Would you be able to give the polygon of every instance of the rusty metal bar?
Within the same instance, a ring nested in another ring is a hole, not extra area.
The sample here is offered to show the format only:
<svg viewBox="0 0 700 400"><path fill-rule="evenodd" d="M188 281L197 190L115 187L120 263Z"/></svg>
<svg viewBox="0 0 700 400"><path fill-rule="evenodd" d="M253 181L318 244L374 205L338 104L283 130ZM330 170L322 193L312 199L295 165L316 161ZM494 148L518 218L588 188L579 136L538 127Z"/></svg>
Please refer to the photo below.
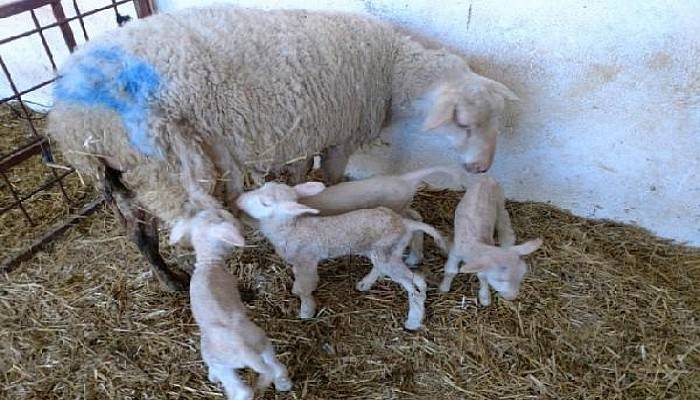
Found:
<svg viewBox="0 0 700 400"><path fill-rule="evenodd" d="M0 99L0 104L2 104L11 100L17 100L23 95L38 89L47 85L53 82L54 82L55 78L50 79L39 84L33 86L16 94Z"/></svg>
<svg viewBox="0 0 700 400"><path fill-rule="evenodd" d="M66 18L62 5L60 1L51 4L52 10L55 18L60 27L65 42L71 53L77 45L74 36ZM43 30L40 26L39 31Z"/></svg>
<svg viewBox="0 0 700 400"><path fill-rule="evenodd" d="M36 188L36 189L29 193L15 198L15 202L11 204L0 209L0 215L1 215L10 210L11 210L22 203L30 199L35 195L40 192L47 189L55 184L73 172L72 168L70 171L66 171L59 175L57 174L52 178Z"/></svg>
<svg viewBox="0 0 700 400"><path fill-rule="evenodd" d="M1 174L8 188L12 195L15 200L15 204L11 207L13 208L18 205L24 216L26 218L30 225L34 226L35 225L33 221L27 211L23 205L21 199L18 192L14 188L6 174L3 171Z"/></svg>
<svg viewBox="0 0 700 400"><path fill-rule="evenodd" d="M88 41L89 39L85 26L83 17L79 9L77 4L77 0L73 0L72 2L76 13L76 16L78 16L79 23L81 27L85 41Z"/></svg>
<svg viewBox="0 0 700 400"><path fill-rule="evenodd" d="M80 18L77 16L67 18L64 16L62 20L46 25L40 29L45 30L55 27L65 25L63 26L68 26L68 22L73 21ZM33 29L22 33L5 38L0 39L0 45L38 32L38 29ZM86 12L81 15L84 17L109 9L114 6L110 4L110 5L91 10ZM119 5L134 1L136 0L120 0L115 3ZM62 13L62 6L60 9ZM56 3L49 3L52 4L58 4ZM70 35L72 38L72 33Z"/></svg>
<svg viewBox="0 0 700 400"><path fill-rule="evenodd" d="M104 202L104 198L100 197L99 198L87 204L76 213L72 214L64 220L52 226L44 235L33 242L26 248L16 254L6 257L0 264L0 273L6 273L10 272L22 262L27 260L36 253L42 249L49 242L64 232L70 227L79 223L81 219L95 212Z"/></svg>
<svg viewBox="0 0 700 400"><path fill-rule="evenodd" d="M30 157L41 153L44 145L48 140L44 137L37 137L31 142L5 156L0 159L0 172L8 171L10 168L29 158Z"/></svg>
<svg viewBox="0 0 700 400"><path fill-rule="evenodd" d="M8 69L0 55L0 65L9 83L11 88L18 100L21 108L26 118L28 124L34 136L41 137L32 121L30 112L22 101L16 86ZM41 146L43 159L48 162L54 162L48 143L42 143ZM70 204L70 200L60 179L56 179L62 194L66 202ZM51 173L57 178L57 174L55 170L51 168Z"/></svg>
<svg viewBox="0 0 700 400"><path fill-rule="evenodd" d="M153 14L154 14L155 8L154 4L152 0L133 0L137 15L138 18L144 18Z"/></svg>
<svg viewBox="0 0 700 400"><path fill-rule="evenodd" d="M36 28L40 30L38 33L41 39L42 44L52 66L54 73L57 69L57 67L53 55L49 47L45 37L43 31L37 18L33 8L30 12L31 16Z"/></svg>
<svg viewBox="0 0 700 400"><path fill-rule="evenodd" d="M27 11L41 7L53 3L59 0L21 0L8 3L9 4L0 5L0 18L5 18Z"/></svg>

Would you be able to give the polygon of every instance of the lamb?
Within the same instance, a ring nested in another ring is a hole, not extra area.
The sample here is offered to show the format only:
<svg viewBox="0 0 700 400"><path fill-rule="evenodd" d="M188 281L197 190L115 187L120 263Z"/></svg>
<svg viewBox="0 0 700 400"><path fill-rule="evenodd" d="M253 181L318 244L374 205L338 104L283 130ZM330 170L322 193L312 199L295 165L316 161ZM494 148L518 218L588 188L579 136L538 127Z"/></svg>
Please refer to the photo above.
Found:
<svg viewBox="0 0 700 400"><path fill-rule="evenodd" d="M493 287L505 300L513 300L517 297L522 280L527 271L527 266L520 257L536 251L542 244L542 240L538 238L515 246L515 237L507 210L502 190L496 181L489 177L483 177L467 191L455 210L454 231L454 241L450 249L444 272L444 277L439 287L440 291L449 292L452 281L457 273L476 273L480 281L479 303L487 307L491 302L489 285ZM494 230L497 234L501 248L494 245ZM465 263L460 269L460 263Z"/></svg>
<svg viewBox="0 0 700 400"><path fill-rule="evenodd" d="M442 48L426 47L387 24L365 16L296 10L266 11L220 6L159 14L133 22L80 46L60 68L54 91L54 106L49 115L48 134L83 178L94 180L108 195L113 210L119 216L165 286L174 290L186 290L188 278L169 269L158 252L157 221L162 220L170 227L206 211L225 217L214 224L229 221L240 232L235 202L249 176L255 184L263 183L265 175L320 154L327 182L339 182L351 153L359 146L378 137L382 129L406 119L424 120L423 128L450 136L463 155L464 167L471 172L484 171L491 165L500 116L506 100L518 99L505 85L473 73L463 57Z"/></svg>
<svg viewBox="0 0 700 400"><path fill-rule="evenodd" d="M425 178L436 173L448 174L459 179L460 171L452 167L437 166L413 171L402 175L393 175L375 176L367 179L340 183L326 188L318 194L312 196L298 198L299 203L318 210L320 216L328 216L341 214L360 209L367 209L380 207L386 207L408 218L420 221L422 216L410 206L418 187ZM409 255L406 259L406 263L410 265L417 265L423 258L423 237L421 233L415 233L411 242Z"/></svg>
<svg viewBox="0 0 700 400"><path fill-rule="evenodd" d="M190 296L193 315L201 331L201 351L203 359L209 370L209 380L214 383L221 382L229 400L252 399L253 392L236 374L236 369L250 367L261 375L257 387L263 389L272 381L279 391L287 391L291 389L292 384L288 377L287 370L276 358L273 346L262 330L247 318L244 305L241 300L235 277L226 271L223 266L223 259L233 246L241 244L231 224L218 223L221 217L205 213L178 225L173 231L172 240L184 240L191 242L197 253L195 267L190 284Z"/></svg>
<svg viewBox="0 0 700 400"><path fill-rule="evenodd" d="M368 291L377 280L384 275L403 286L408 293L409 311L404 325L407 330L418 330L422 324L427 285L421 274L411 272L402 260L403 252L415 231L422 231L432 236L440 247L446 251L445 241L439 233L429 225L404 218L387 208L364 209L333 216L301 216L305 214L318 214L319 210L298 203L298 198L316 195L324 189L324 184L317 182L308 182L291 187L284 184L269 182L258 189L244 193L238 199L237 204L240 209L259 222L261 232L273 245L277 254L293 266L294 276L293 293L301 298L300 314L301 319L315 316L316 303L312 295L318 284L317 266L320 261L346 255L361 255L370 258L373 268L355 287L361 291Z"/></svg>

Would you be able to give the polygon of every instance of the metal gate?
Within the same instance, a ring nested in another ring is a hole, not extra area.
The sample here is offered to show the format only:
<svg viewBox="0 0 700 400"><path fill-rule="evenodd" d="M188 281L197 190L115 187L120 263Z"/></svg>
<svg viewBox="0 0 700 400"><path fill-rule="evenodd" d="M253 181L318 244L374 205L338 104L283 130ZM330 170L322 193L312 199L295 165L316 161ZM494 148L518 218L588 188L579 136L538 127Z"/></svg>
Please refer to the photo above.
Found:
<svg viewBox="0 0 700 400"><path fill-rule="evenodd" d="M0 20L4 24L9 23L11 18L29 14L35 27L26 31L0 38L0 79L5 79L12 91L9 96L0 99L0 107L8 107L24 124L27 138L0 150L0 191L6 191L9 200L0 205L0 217L11 212L20 214L27 226L34 227L34 238L19 250L3 255L0 264L0 272L7 272L26 259L48 242L85 216L97 209L102 203L101 197L85 203L79 199L71 198L65 188L65 180L76 172L72 168L56 164L51 147L37 122L42 116L33 111L25 97L51 84L55 78L33 82L26 87L19 87L13 76L18 71L12 71L3 58L3 46L27 37L36 37L37 57L46 57L54 74L57 67L54 56L58 50L72 52L77 45L74 27L79 26L78 33L86 42L90 38L85 18L98 13L114 13L114 27L120 26L133 17L123 10L128 7L139 19L152 14L154 10L152 0L114 0L101 7L86 9L85 2L71 1L68 10L70 16L66 16L63 0L18 0L0 6ZM27 206L44 192L56 189L60 190L60 199L70 210L69 214L51 226L40 227L37 221L48 216L31 214ZM30 187L19 190L8 176L13 169L21 169L23 163L36 162L38 158L48 168L39 181ZM46 30L59 28L65 48L59 49L47 39ZM52 21L42 24L37 15L40 8L43 13L49 7L51 11Z"/></svg>

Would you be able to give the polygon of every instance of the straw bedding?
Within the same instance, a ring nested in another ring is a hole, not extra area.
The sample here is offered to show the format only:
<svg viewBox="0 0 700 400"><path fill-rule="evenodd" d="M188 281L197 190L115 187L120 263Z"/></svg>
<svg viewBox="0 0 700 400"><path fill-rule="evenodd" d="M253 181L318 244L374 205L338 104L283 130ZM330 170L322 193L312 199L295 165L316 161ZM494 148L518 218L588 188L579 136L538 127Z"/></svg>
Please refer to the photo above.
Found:
<svg viewBox="0 0 700 400"><path fill-rule="evenodd" d="M475 306L478 283L474 277L459 276L449 294L437 293L434 284L440 280L444 259L429 241L423 269L432 284L428 294L426 328L415 334L402 330L406 310L405 292L392 282L382 281L368 293L356 293L353 285L370 269L367 260L351 257L323 263L317 298L320 312L316 320L297 320L298 301L291 293L291 273L258 236L250 232L250 247L233 255L228 266L240 279L241 292L251 316L271 337L296 386L289 395L267 390L264 399L382 399L665 398L700 399L700 251L662 241L635 227L583 219L542 203L508 203L519 240L542 236L546 245L528 258L531 267L518 300L509 302L496 298L489 309ZM198 333L185 295L164 293L148 271L148 265L127 240L109 211L103 210L86 219L32 259L0 279L0 399L189 399L222 398L220 389L208 382L199 354ZM455 192L420 193L415 204L428 222L449 233L453 210L462 193ZM3 243L22 233L3 219ZM181 250L167 255L172 262L188 266L188 254Z"/></svg>

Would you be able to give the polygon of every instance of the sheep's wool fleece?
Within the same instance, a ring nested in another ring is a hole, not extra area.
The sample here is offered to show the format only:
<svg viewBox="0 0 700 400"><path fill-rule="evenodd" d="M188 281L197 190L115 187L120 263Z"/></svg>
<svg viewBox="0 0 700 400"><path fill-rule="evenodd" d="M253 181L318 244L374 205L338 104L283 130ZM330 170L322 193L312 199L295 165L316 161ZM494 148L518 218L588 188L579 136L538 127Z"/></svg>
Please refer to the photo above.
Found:
<svg viewBox="0 0 700 400"><path fill-rule="evenodd" d="M156 15L129 24L81 46L59 71L54 107L49 116L49 132L69 160L82 173L99 180L103 163L123 172L122 178L144 207L169 222L187 212L183 207L204 207L193 193L202 192L201 202L210 201L209 193L221 200L219 184L242 189L244 173L249 173L257 180L268 171L278 169L287 162L317 153L329 146L343 144L352 149L378 136L391 104L396 65L410 60L396 60L405 38L385 24L364 16L287 10L263 11L224 6L215 8L193 9Z"/></svg>

